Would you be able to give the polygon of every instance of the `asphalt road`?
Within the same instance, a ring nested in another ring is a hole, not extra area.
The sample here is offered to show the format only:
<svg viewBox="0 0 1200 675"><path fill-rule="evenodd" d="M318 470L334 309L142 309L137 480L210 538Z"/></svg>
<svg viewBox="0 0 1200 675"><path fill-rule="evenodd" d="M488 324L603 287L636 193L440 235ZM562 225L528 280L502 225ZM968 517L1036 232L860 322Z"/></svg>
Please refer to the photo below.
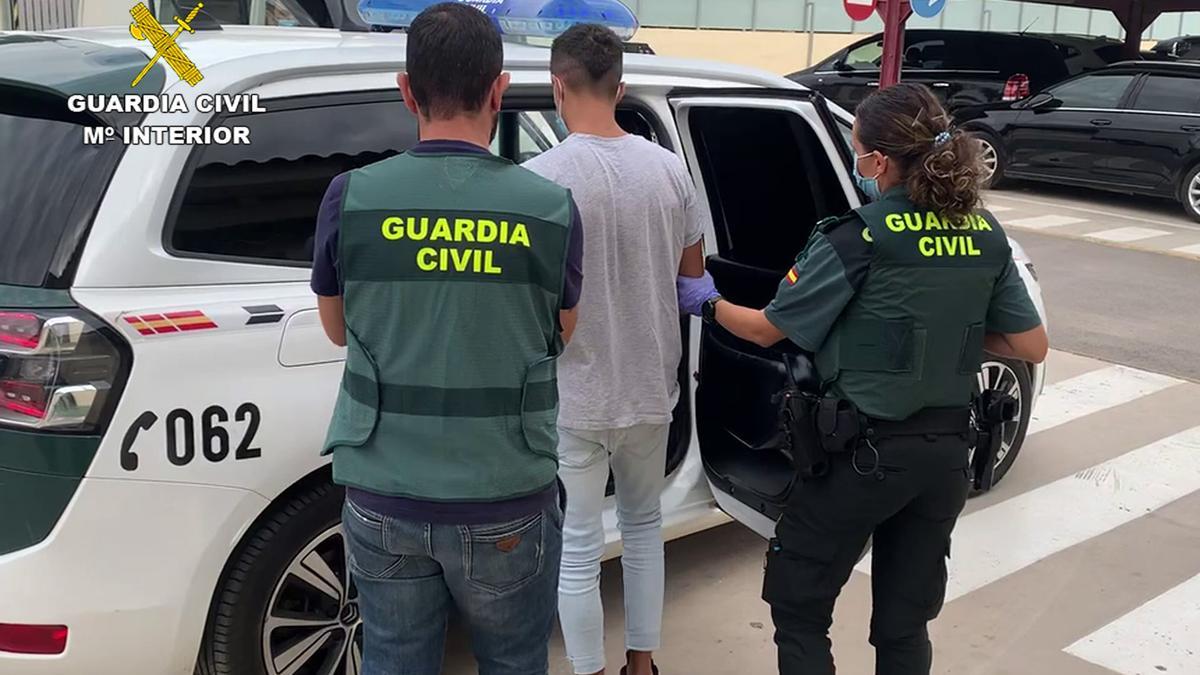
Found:
<svg viewBox="0 0 1200 675"><path fill-rule="evenodd" d="M1063 189L1019 186L988 195L999 217L1035 261L1045 295L1054 347L1030 435L1013 470L992 493L970 501L955 531L947 603L930 628L935 647L934 673L949 675L1192 675L1200 670L1200 492L1200 247L1200 231L1171 204ZM735 523L667 544L667 594L662 649L656 657L663 672L696 675L776 673L770 609L760 600L764 541ZM839 599L832 635L839 672L862 674L873 670L873 654L867 642L871 581L869 565L861 565ZM617 673L623 661L620 561L606 562L602 576L610 673ZM475 672L465 636L453 633L445 672L456 675ZM571 674L558 634L551 646L551 674Z"/></svg>

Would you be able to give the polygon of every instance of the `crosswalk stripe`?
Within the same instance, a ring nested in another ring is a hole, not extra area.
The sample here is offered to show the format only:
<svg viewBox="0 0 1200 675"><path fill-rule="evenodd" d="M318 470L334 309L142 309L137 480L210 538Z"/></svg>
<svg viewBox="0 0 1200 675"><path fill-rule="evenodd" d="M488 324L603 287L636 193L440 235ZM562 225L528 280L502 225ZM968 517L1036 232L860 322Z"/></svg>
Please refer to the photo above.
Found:
<svg viewBox="0 0 1200 675"><path fill-rule="evenodd" d="M951 565L946 600L951 601L994 582L1036 562L1143 516L1200 488L1200 463L1194 460L1200 452L1200 426L1166 438L1080 472L963 517L955 528L953 541L954 559L966 561L964 565Z"/></svg>
<svg viewBox="0 0 1200 675"><path fill-rule="evenodd" d="M1172 249L1173 251L1187 254L1191 255L1200 256L1200 244L1192 244L1194 245L1183 246Z"/></svg>
<svg viewBox="0 0 1200 675"><path fill-rule="evenodd" d="M1027 433L1032 434L1050 429L1075 419L1123 404L1172 386L1182 384L1181 380L1166 376L1117 365L1113 365L1046 386L1035 405Z"/></svg>
<svg viewBox="0 0 1200 675"><path fill-rule="evenodd" d="M1037 230L1074 224L1085 222L1085 219L1059 215L1050 214L1010 220L1006 224L1014 227L1026 229L1033 229Z"/></svg>
<svg viewBox="0 0 1200 675"><path fill-rule="evenodd" d="M999 213L1009 211L1013 209L1013 207L996 204L986 205L987 210L993 213Z"/></svg>
<svg viewBox="0 0 1200 675"><path fill-rule="evenodd" d="M1065 649L1070 654L1123 675L1163 672L1170 673L1200 673L1200 650L1196 646L1200 636L1200 574L1141 606L1090 635L1086 636Z"/></svg>
<svg viewBox="0 0 1200 675"><path fill-rule="evenodd" d="M1132 242L1172 234L1168 231L1151 228L1131 226L1106 230L1085 235L1088 239L1093 239L1121 243Z"/></svg>

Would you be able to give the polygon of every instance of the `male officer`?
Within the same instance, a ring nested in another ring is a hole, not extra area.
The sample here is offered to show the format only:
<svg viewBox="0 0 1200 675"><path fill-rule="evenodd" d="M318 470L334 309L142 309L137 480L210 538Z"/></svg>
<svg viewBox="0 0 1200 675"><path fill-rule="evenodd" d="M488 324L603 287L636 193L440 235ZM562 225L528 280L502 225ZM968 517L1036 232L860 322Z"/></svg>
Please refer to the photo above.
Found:
<svg viewBox="0 0 1200 675"><path fill-rule="evenodd" d="M681 303L745 339L767 347L785 338L813 355L826 397L811 409L815 424L793 428L793 456L805 481L793 490L769 551L763 597L771 604L782 675L833 675L829 636L835 600L873 534L871 643L875 646L877 675L924 675L930 672L933 652L925 625L939 614L944 597L951 532L969 492L970 404L984 347L1000 355L1040 363L1047 351L1046 333L1014 264L1006 235L990 213L978 210L980 168L973 139L949 128L949 118L927 88L903 83L872 95L857 108L852 143L857 153L855 175L864 193L877 200L844 216L819 223L806 248L780 284L777 295L765 311L737 306L720 299L706 282L680 278ZM829 455L827 472L809 460L815 445Z"/></svg>
<svg viewBox="0 0 1200 675"><path fill-rule="evenodd" d="M652 653L660 647L664 584L664 560L661 505L670 424L679 393L678 368L682 353L675 281L678 273L698 277L703 273L702 236L711 219L680 158L658 145L625 131L616 121L616 107L622 96L623 44L613 31L597 24L574 25L553 41L550 66L556 104L571 134L562 144L527 162L526 167L572 190L586 222L584 271L589 281L581 299L584 315L561 363L560 474L568 494L559 595L559 611L567 653L577 674L604 673L603 615L599 585L605 539L602 515L610 469L615 482L618 524L622 536L627 662L622 674L651 675L655 672Z"/></svg>
<svg viewBox="0 0 1200 675"><path fill-rule="evenodd" d="M581 283L582 234L570 192L488 152L509 78L502 70L503 50L498 32L483 13L467 4L439 3L420 13L408 31L406 72L397 76L405 105L418 118L420 143L406 153L339 176L331 185L321 209L312 282L325 331L334 343L348 346L346 368L324 450L333 453L334 480L348 489L342 521L365 626L363 675L440 672L448 612L455 606L468 627L481 674L524 675L547 672L547 646L555 615L562 519L556 482L557 414L556 359L573 329Z"/></svg>

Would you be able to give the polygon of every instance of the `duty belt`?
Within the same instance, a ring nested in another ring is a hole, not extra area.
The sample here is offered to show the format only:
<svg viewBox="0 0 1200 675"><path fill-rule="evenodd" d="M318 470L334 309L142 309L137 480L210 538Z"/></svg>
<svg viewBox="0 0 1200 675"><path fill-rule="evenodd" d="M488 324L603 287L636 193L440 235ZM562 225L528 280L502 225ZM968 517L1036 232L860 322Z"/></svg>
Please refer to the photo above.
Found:
<svg viewBox="0 0 1200 675"><path fill-rule="evenodd" d="M885 420L864 416L864 427L877 438L908 436L937 436L967 434L971 428L971 409L966 406L959 408L926 408L903 420Z"/></svg>

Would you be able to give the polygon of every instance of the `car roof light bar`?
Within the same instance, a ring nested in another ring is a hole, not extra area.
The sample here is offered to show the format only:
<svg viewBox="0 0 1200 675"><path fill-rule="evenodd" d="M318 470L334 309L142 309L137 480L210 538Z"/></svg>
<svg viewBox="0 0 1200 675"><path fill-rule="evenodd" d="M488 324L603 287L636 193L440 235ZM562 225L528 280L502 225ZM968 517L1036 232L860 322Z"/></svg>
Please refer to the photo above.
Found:
<svg viewBox="0 0 1200 675"><path fill-rule="evenodd" d="M601 24L611 29L623 40L631 40L638 28L638 21L633 12L619 0L453 0L474 7L490 17L502 35L521 38L555 38L574 25L589 23ZM369 25L406 29L423 10L442 0L358 0L358 12L363 21Z"/></svg>

